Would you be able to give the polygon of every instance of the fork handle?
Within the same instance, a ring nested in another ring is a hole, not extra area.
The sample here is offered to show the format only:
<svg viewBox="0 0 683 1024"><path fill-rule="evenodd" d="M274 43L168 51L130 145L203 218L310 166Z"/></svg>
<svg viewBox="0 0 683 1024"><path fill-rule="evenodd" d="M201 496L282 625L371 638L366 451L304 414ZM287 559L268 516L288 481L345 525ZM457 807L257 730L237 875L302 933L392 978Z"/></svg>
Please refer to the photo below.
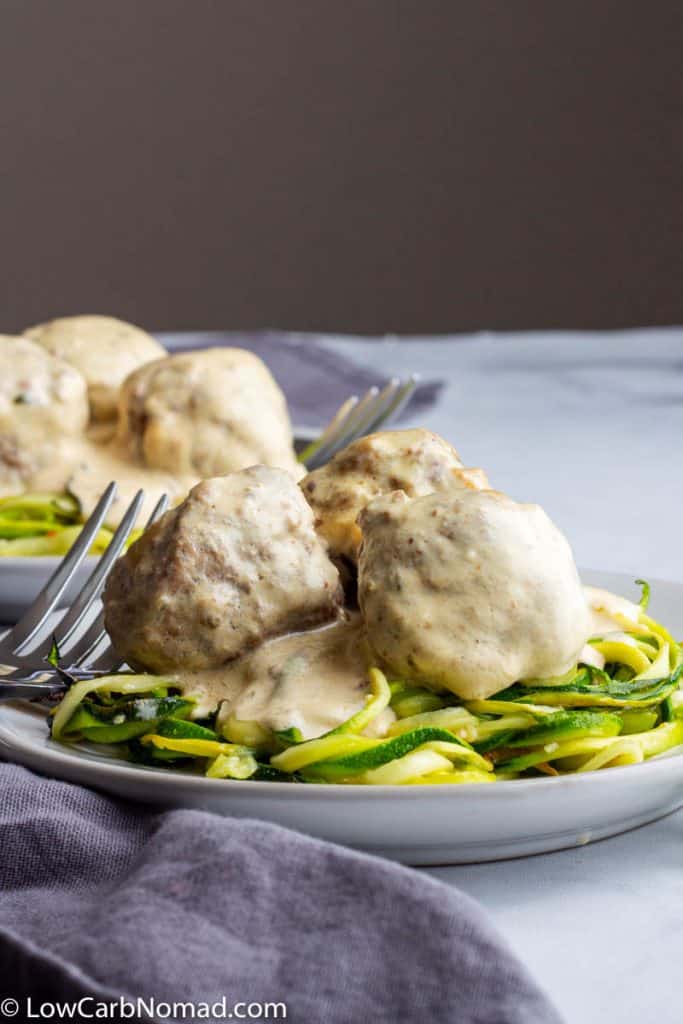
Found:
<svg viewBox="0 0 683 1024"><path fill-rule="evenodd" d="M65 686L61 683L47 684L49 683L7 682L2 682L0 676L0 702L21 699L26 699L30 700L42 697L56 696L64 692Z"/></svg>

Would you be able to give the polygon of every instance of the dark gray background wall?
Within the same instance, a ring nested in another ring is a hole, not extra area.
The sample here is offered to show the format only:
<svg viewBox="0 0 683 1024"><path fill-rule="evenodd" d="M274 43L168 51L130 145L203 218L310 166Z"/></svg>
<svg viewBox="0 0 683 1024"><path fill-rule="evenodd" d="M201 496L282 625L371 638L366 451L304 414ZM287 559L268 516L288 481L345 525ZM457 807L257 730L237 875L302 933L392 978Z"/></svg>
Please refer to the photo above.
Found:
<svg viewBox="0 0 683 1024"><path fill-rule="evenodd" d="M0 0L0 330L8 331L49 315L81 311L112 311L153 328L273 326L372 332L683 323L683 6L679 0L410 0Z"/></svg>

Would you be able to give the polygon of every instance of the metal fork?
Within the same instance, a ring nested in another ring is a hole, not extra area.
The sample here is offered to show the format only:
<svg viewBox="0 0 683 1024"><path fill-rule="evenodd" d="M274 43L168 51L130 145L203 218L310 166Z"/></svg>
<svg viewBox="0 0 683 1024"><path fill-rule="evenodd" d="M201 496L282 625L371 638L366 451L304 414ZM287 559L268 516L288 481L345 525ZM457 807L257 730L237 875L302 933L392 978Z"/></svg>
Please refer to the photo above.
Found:
<svg viewBox="0 0 683 1024"><path fill-rule="evenodd" d="M138 491L128 507L106 550L74 600L57 623L51 622L51 617L62 595L88 554L91 544L105 519L116 491L116 485L112 482L103 494L76 541L36 599L17 624L0 639L0 663L15 670L0 676L0 700L58 695L64 688L64 683L47 661L54 641L71 677L90 678L113 670L121 663L114 651L104 629L103 614L99 606L99 598L109 573L135 525L144 497L143 491ZM157 503L145 527L149 527L168 508L168 498L164 493Z"/></svg>
<svg viewBox="0 0 683 1024"><path fill-rule="evenodd" d="M139 490L129 506L105 552L69 609L65 611L58 623L49 623L62 595L81 565L111 506L116 490L116 483L111 483L103 494L74 544L36 599L18 623L0 639L0 664L14 670L0 676L0 700L58 695L65 685L46 660L54 642L68 667L65 671L73 678L89 678L112 671L121 664L106 634L99 598L107 577L135 525L145 495ZM412 396L418 383L418 374L412 374L406 381L394 377L381 391L376 387L370 388L361 399L354 395L342 405L318 439L307 447L298 458L310 470L323 465L345 446L385 425L400 414ZM149 527L168 507L168 498L163 494L145 527Z"/></svg>
<svg viewBox="0 0 683 1024"><path fill-rule="evenodd" d="M299 460L310 471L326 463L339 451L354 441L377 430L397 417L411 398L417 386L419 375L413 373L406 381L394 377L381 391L376 387L371 387L361 399L354 395L345 401L318 438L304 449L299 456Z"/></svg>

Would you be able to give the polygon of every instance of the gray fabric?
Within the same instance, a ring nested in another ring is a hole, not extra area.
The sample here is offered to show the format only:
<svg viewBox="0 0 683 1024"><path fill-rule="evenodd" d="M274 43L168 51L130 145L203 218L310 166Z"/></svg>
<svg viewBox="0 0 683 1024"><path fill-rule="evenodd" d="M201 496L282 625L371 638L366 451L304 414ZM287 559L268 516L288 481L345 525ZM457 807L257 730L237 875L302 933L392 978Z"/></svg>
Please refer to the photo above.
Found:
<svg viewBox="0 0 683 1024"><path fill-rule="evenodd" d="M353 1022L456 1024L557 1024L560 1018L470 898L417 872L260 822L222 818L205 812L160 810L115 801L77 786L41 778L20 767L0 763L0 997L37 1001L152 996L167 1001L284 1001L288 1020L302 1024L349 1024Z"/></svg>
<svg viewBox="0 0 683 1024"><path fill-rule="evenodd" d="M315 428L324 425L343 402L352 394L362 395L372 385L382 387L395 375L401 375L389 361L381 372L360 364L335 352L328 346L333 336L269 330L249 332L188 332L159 334L159 339L170 351L182 351L199 347L234 346L247 348L264 360L286 394L292 421L295 427ZM407 416L426 411L435 403L444 383L437 378L420 382L408 405L396 422L400 423ZM421 366L418 361L405 372L420 372ZM382 339L373 339L371 344L382 347ZM357 339L361 352L362 339Z"/></svg>

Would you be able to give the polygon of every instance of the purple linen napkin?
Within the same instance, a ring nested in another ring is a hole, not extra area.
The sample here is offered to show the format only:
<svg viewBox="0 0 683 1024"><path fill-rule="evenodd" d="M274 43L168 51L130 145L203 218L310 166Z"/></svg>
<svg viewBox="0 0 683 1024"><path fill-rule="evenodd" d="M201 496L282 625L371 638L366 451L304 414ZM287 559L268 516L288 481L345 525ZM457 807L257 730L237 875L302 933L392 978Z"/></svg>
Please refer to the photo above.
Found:
<svg viewBox="0 0 683 1024"><path fill-rule="evenodd" d="M292 422L297 426L320 427L329 421L336 410L352 394L362 395L371 385L381 387L388 383L392 375L390 366L385 375L351 361L325 347L323 335L268 330L249 332L187 332L158 334L159 340L171 351L218 346L233 346L247 348L264 360L286 394ZM421 381L403 413L395 422L399 424L405 416L423 412L434 404L443 386L444 381Z"/></svg>
<svg viewBox="0 0 683 1024"><path fill-rule="evenodd" d="M298 1024L419 1024L560 1024L558 1015L477 906L468 896L412 870L257 821L223 818L203 811L166 811L120 802L74 785L45 779L17 766L0 763L0 1000L16 1000L18 1021L28 1020L27 998L34 1013L41 1002L151 998L167 1003L219 1004L202 1019L215 1021L236 1004L285 1003L288 1021ZM167 1018L165 1007L161 1019L192 1020L187 1010Z"/></svg>

